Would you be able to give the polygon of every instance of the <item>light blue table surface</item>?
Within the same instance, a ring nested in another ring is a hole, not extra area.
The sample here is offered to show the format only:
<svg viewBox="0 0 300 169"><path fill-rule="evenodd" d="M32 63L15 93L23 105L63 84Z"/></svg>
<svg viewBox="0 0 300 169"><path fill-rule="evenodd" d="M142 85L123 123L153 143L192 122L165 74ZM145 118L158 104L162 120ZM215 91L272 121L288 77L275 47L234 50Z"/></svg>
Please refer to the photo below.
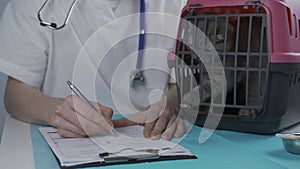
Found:
<svg viewBox="0 0 300 169"><path fill-rule="evenodd" d="M120 169L124 168L137 169L183 169L300 169L300 155L291 154L285 151L280 138L278 138L273 135L261 135L220 130L216 131L208 141L203 144L198 144L198 139L201 128L196 126L194 126L187 135L180 143L180 144L193 152L199 159L194 159L170 161L164 161L147 163L129 164L107 166L95 167L94 168ZM60 168L59 165L46 142L37 128L40 126L32 124L30 127L34 158L35 160L35 165L37 169L53 169Z"/></svg>

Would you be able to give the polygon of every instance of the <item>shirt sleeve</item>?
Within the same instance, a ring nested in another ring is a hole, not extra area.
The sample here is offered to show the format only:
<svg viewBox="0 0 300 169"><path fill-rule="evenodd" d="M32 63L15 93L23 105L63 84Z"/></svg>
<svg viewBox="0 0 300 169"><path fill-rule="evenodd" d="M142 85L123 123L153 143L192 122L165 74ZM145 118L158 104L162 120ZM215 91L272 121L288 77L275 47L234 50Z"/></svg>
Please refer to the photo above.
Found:
<svg viewBox="0 0 300 169"><path fill-rule="evenodd" d="M171 68L170 70L170 74L169 83L174 84L172 83L176 83L176 78L175 74L176 76L175 72L175 68Z"/></svg>
<svg viewBox="0 0 300 169"><path fill-rule="evenodd" d="M170 68L170 74L169 83L174 84L172 83L176 83L176 80L175 67L171 67L173 68ZM181 15L181 12L184 6L186 5L187 1L188 0L178 0L177 3L178 4L180 4L177 13L178 11L178 17L182 16ZM176 41L175 40L173 47L170 51L173 52L175 52ZM179 26L179 25L177 25L177 29ZM179 31L178 29L177 32ZM179 20L178 23L179 24Z"/></svg>
<svg viewBox="0 0 300 169"><path fill-rule="evenodd" d="M8 75L32 86L36 88L40 88L45 74L47 62L47 42L43 36L37 17L38 5L32 0L11 0L6 6L0 19L0 71Z"/></svg>

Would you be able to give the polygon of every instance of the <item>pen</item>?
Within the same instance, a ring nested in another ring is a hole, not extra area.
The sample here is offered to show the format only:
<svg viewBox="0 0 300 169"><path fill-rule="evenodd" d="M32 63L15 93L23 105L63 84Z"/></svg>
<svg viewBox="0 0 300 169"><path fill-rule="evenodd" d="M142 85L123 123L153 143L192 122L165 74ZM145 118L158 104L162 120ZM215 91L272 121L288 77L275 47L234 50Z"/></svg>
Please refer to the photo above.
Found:
<svg viewBox="0 0 300 169"><path fill-rule="evenodd" d="M67 81L67 83L71 90L79 97L92 108L96 111L98 111L96 107L89 101L77 87L69 81Z"/></svg>
<svg viewBox="0 0 300 169"><path fill-rule="evenodd" d="M98 109L87 99L84 95L71 81L67 81L67 83L71 90L80 98L87 104L96 111L98 112ZM112 135L116 135L113 130L110 130L110 132ZM93 122L97 124L99 123L92 121Z"/></svg>

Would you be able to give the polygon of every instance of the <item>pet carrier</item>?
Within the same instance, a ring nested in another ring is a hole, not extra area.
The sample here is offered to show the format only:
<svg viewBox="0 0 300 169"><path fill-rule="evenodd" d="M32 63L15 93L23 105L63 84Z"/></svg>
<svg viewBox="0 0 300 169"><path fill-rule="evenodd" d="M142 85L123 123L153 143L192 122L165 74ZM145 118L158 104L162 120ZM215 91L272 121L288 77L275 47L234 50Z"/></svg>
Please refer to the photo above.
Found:
<svg viewBox="0 0 300 169"><path fill-rule="evenodd" d="M201 33L205 34L207 38L214 47L225 74L227 84L223 115L217 128L259 133L273 133L296 123L300 122L300 6L300 2L291 0L258 0L254 1L244 0L189 0L183 9L178 34L178 38L174 57L169 59L170 66L175 68L182 113L187 113L194 111L198 111L196 125L203 125L206 119L211 102L211 89L220 84L215 84L208 75L209 66L203 64L202 58L213 58L209 60L214 63L215 57L202 41ZM198 96L198 101L188 98ZM192 95L196 90L199 94Z"/></svg>

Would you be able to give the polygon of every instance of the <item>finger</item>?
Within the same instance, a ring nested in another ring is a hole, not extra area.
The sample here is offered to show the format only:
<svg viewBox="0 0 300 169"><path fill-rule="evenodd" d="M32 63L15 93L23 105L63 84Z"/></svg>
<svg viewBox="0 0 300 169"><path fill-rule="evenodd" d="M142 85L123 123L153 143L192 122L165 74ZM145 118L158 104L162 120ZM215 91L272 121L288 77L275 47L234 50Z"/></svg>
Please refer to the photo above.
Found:
<svg viewBox="0 0 300 169"><path fill-rule="evenodd" d="M108 125L108 124L105 120L102 122L107 124L102 124L102 125L98 123L91 121L85 117L79 114L78 116L78 120L79 120L82 127L86 134L90 136L97 136L106 135L110 133L112 133L112 126Z"/></svg>
<svg viewBox="0 0 300 169"><path fill-rule="evenodd" d="M121 127L133 125L137 125L141 124L134 121L132 121L126 117L123 117L123 118L115 120L113 122L114 127Z"/></svg>
<svg viewBox="0 0 300 169"><path fill-rule="evenodd" d="M147 123L152 122L158 119L161 114L163 114L165 110L165 108L161 106L161 103L159 102L157 103L151 104L151 105L148 110L147 110L142 113L144 113L146 117L144 122Z"/></svg>
<svg viewBox="0 0 300 169"><path fill-rule="evenodd" d="M132 125L143 125L145 122L146 116L146 112L141 112L139 113L134 115L121 118L113 121L114 125L114 127L122 127Z"/></svg>
<svg viewBox="0 0 300 169"><path fill-rule="evenodd" d="M77 115L74 109L74 107L72 101L72 96L67 96L69 97L66 97L62 104L56 107L54 111L55 111L56 114L62 117L75 125L79 128L81 128L80 125L79 121L78 120Z"/></svg>
<svg viewBox="0 0 300 169"><path fill-rule="evenodd" d="M94 129L98 127L95 127L95 124L96 125L100 126L98 128L102 130L101 131L107 130L107 131L111 130L111 127L107 122L103 115L89 106L82 100L78 97L75 97L74 95L70 101L71 107L73 104L74 109L78 114L78 119L80 123L80 124L83 128L88 129L89 125L90 126L94 127L91 129Z"/></svg>
<svg viewBox="0 0 300 169"><path fill-rule="evenodd" d="M184 124L183 120L179 118L178 121L178 122L175 133L174 132L174 137L179 138L183 136L186 130L185 124Z"/></svg>
<svg viewBox="0 0 300 169"><path fill-rule="evenodd" d="M99 104L97 105L100 111L100 113L101 113L108 124L109 125L110 125L113 129L114 125L112 121L112 117L113 113L112 109L109 108L101 105Z"/></svg>
<svg viewBox="0 0 300 169"><path fill-rule="evenodd" d="M63 137L86 137L82 135L80 135L79 134L63 129L58 129L58 134Z"/></svg>
<svg viewBox="0 0 300 169"><path fill-rule="evenodd" d="M85 133L89 135L94 134L106 134L111 128L111 127L106 121L103 116L93 109L91 108L87 105L81 99L76 96L68 96L65 100L62 105L57 107L56 112L76 126L76 127L81 129ZM74 110L76 109L77 111Z"/></svg>
<svg viewBox="0 0 300 169"><path fill-rule="evenodd" d="M151 133L153 129L156 122L156 120L151 122L145 123L144 130L144 137L146 138L150 138L151 137Z"/></svg>
<svg viewBox="0 0 300 169"><path fill-rule="evenodd" d="M69 121L60 116L60 114L57 114L55 117L54 121L53 119L53 124L51 124L57 128L62 129L64 129L70 131L77 134L78 135L80 135L85 136L86 134L83 130L82 128L79 128L73 124ZM55 114L57 111L56 109Z"/></svg>
<svg viewBox="0 0 300 169"><path fill-rule="evenodd" d="M151 105L150 109L144 112L144 117L145 117L144 121L145 123L144 130L144 134L145 138L149 138L152 137L152 133L156 124L158 119L159 119L160 109L160 107L155 104ZM154 137L153 139L155 139Z"/></svg>
<svg viewBox="0 0 300 169"><path fill-rule="evenodd" d="M171 113L170 113L169 109L165 109L165 110L161 116L160 116L155 124L155 125L151 133L151 139L158 140L156 139L160 139L161 134L163 133L166 128L171 117Z"/></svg>
<svg viewBox="0 0 300 169"><path fill-rule="evenodd" d="M177 127L177 116L175 115L174 114L168 123L166 130L164 131L161 137L162 139L169 140L172 138L175 132L175 130Z"/></svg>

